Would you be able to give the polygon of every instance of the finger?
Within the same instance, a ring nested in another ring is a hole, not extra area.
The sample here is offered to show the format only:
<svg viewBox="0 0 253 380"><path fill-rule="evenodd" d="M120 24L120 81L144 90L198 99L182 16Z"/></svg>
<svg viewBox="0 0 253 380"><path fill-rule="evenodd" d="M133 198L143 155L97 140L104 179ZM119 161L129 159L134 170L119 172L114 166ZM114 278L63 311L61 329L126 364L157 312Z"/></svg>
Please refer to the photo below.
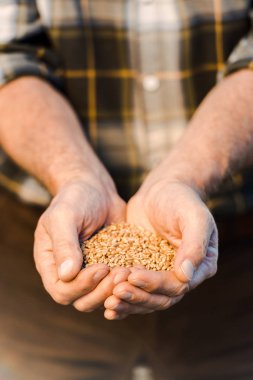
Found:
<svg viewBox="0 0 253 380"><path fill-rule="evenodd" d="M170 299L170 303L169 303L168 307L160 309L154 308L146 308L142 306L138 306L127 304L126 308L123 309L125 310L119 311L114 311L116 314L115 318L121 319L121 316L125 317L124 318L128 315L133 314L148 314L159 310L163 310L167 309L171 307L180 301L184 296L183 295L181 296L175 297ZM106 309L109 310L111 309Z"/></svg>
<svg viewBox="0 0 253 380"><path fill-rule="evenodd" d="M46 215L42 221L43 225L51 239L52 243L52 250L57 268L59 278L63 281L70 281L78 274L82 266L83 261L83 257L79 243L77 227L73 213L62 207L56 207L51 210L49 209Z"/></svg>
<svg viewBox="0 0 253 380"><path fill-rule="evenodd" d="M211 237L208 247L207 246L206 256L204 260L200 265L198 269L195 273L190 283L190 288L192 289L196 287L206 279L211 277L214 276L217 271L218 251L218 239L217 230L214 230L214 231Z"/></svg>
<svg viewBox="0 0 253 380"><path fill-rule="evenodd" d="M66 282L61 281L59 278L56 265L51 250L43 250L43 247L39 244L35 245L34 253L36 265L41 276L44 287L54 300L58 303L65 305L72 303L72 302L95 289L98 284L109 272L109 268L103 264L94 264L80 271L80 272L72 281Z"/></svg>
<svg viewBox="0 0 253 380"><path fill-rule="evenodd" d="M217 250L218 250L218 231L216 225L214 227L211 235L210 238L208 245L208 247L211 247Z"/></svg>
<svg viewBox="0 0 253 380"><path fill-rule="evenodd" d="M108 306L111 306L107 308L106 309L105 315L110 317L107 319L121 319L126 318L127 315L134 314L148 314L158 310L164 310L170 307L171 307L178 302L183 298L183 296L175 297L176 298L171 298L169 304L166 308L149 308L142 306L131 304L121 301L115 297L115 301L112 297L114 296L108 298ZM115 306L120 304L120 307Z"/></svg>
<svg viewBox="0 0 253 380"><path fill-rule="evenodd" d="M78 310L84 312L89 312L94 310L98 308L103 305L106 299L112 294L114 286L121 281L126 281L130 273L129 269L125 268L113 268L109 274L104 278L92 292L80 298L73 303L74 307Z"/></svg>
<svg viewBox="0 0 253 380"><path fill-rule="evenodd" d="M125 283L120 284L122 285L117 286L117 289L114 289L113 295L106 300L104 304L105 308L111 309L120 312L129 312L129 308L132 306L139 306L145 309L158 310L165 310L170 306L172 298L162 295L157 295L151 294L130 285L125 285Z"/></svg>
<svg viewBox="0 0 253 380"><path fill-rule="evenodd" d="M34 259L36 268L40 275L42 279L45 288L49 282L56 283L59 279L54 258L52 251L52 245L51 240L43 226L39 223L37 227L35 232L34 249Z"/></svg>
<svg viewBox="0 0 253 380"><path fill-rule="evenodd" d="M110 309L106 309L106 310L111 311L113 311L115 316L114 319L123 319L127 317L129 315L135 314L139 314L143 315L152 313L155 310L148 309L141 307L132 305L128 305L128 308L129 310L125 312L120 312L114 311Z"/></svg>
<svg viewBox="0 0 253 380"><path fill-rule="evenodd" d="M128 268L130 269L131 273L133 273L141 269L144 270L147 268L143 265L139 264L140 265L136 265L133 267Z"/></svg>
<svg viewBox="0 0 253 380"><path fill-rule="evenodd" d="M143 306L139 306L131 304L128 303L121 300L114 296L111 296L106 300L104 304L105 308L106 309L115 311L119 316L133 314L147 314L154 311L150 309Z"/></svg>
<svg viewBox="0 0 253 380"><path fill-rule="evenodd" d="M136 287L140 288L145 291L150 293L161 294L169 297L173 297L181 295L186 293L189 289L189 285L180 281L179 280L173 271L159 271L143 270L139 270L132 273L128 278L128 282Z"/></svg>
<svg viewBox="0 0 253 380"><path fill-rule="evenodd" d="M182 242L180 246L177 251L174 268L175 273L179 280L183 282L188 282L192 280L194 273L203 261L205 257L209 241L214 229L216 229L215 223L212 216L206 207L202 207L192 214L191 221L186 222L182 232Z"/></svg>
<svg viewBox="0 0 253 380"><path fill-rule="evenodd" d="M106 268L99 264L95 264L94 266L91 266L82 270L73 281L65 282L59 280L54 284L50 283L48 288L50 289L54 299L57 302L64 305L70 304L74 302L78 299L83 296L91 293L98 285L109 273L109 268Z"/></svg>
<svg viewBox="0 0 253 380"><path fill-rule="evenodd" d="M45 231L40 237L40 239L35 239L34 246L34 258L36 267L42 279L43 284L45 288L55 301L62 304L68 304L87 293L93 290L98 284L109 272L109 268L104 264L96 264L89 266L81 271L74 280L67 282L62 282L59 278L57 269L53 253L52 255L51 240Z"/></svg>
<svg viewBox="0 0 253 380"><path fill-rule="evenodd" d="M122 314L120 315L116 312L112 310L107 309L104 311L104 315L105 319L110 320L122 320L126 318L127 316L127 314Z"/></svg>

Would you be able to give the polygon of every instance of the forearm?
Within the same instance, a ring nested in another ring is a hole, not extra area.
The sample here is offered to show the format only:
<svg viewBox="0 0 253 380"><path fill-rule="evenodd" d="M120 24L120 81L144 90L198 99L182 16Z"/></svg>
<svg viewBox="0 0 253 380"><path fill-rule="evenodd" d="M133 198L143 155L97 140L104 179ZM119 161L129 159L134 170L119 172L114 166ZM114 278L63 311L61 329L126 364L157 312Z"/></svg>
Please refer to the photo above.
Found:
<svg viewBox="0 0 253 380"><path fill-rule="evenodd" d="M113 186L109 176L87 142L82 131L78 120L68 102L48 84L39 79L29 77L25 77L14 81L4 87L0 91L0 142L4 150L20 165L26 170L37 177L49 190L53 195L67 182L75 178L93 175L105 179L109 186Z"/></svg>
<svg viewBox="0 0 253 380"><path fill-rule="evenodd" d="M253 83L253 73L245 70L237 73L225 79L212 90L199 107L191 121L183 137L180 141L167 157L159 166L156 171L156 174L184 182L202 192L208 191L216 186L221 180L232 172L238 169L252 160L253 156L253 109L252 105Z"/></svg>

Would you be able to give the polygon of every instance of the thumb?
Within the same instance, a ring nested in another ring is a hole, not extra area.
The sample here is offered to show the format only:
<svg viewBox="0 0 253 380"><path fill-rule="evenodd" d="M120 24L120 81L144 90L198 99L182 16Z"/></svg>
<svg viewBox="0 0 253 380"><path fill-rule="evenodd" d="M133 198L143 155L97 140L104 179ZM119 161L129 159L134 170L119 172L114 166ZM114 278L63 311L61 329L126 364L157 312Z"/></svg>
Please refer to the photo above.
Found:
<svg viewBox="0 0 253 380"><path fill-rule="evenodd" d="M207 209L205 212L198 215L192 216L191 221L187 223L187 224L182 232L182 241L180 246L177 252L175 262L175 273L179 280L183 282L190 282L198 268L201 264L205 258L209 241L211 236L213 232L216 227L212 216ZM208 274L205 275L208 277Z"/></svg>
<svg viewBox="0 0 253 380"><path fill-rule="evenodd" d="M73 220L67 215L61 215L61 217L57 217L51 225L53 226L50 231L54 257L57 268L59 278L63 281L70 281L75 278L80 271L83 263L83 255L80 246L79 242L77 229Z"/></svg>
<svg viewBox="0 0 253 380"><path fill-rule="evenodd" d="M109 212L109 214L107 220L107 224L123 222L126 220L126 202L121 198L117 195L114 200Z"/></svg>

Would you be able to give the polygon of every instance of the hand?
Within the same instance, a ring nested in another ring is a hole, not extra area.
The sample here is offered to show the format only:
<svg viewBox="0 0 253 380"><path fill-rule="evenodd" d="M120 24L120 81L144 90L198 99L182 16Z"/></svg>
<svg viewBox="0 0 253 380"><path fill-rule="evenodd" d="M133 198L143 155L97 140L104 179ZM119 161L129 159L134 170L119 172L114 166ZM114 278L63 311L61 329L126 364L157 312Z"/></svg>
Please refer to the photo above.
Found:
<svg viewBox="0 0 253 380"><path fill-rule="evenodd" d="M125 204L111 184L102 184L97 180L86 177L85 180L77 179L64 185L40 219L35 234L34 256L36 267L41 276L45 288L55 301L64 305L72 303L79 311L90 311L100 307L108 296L112 294L113 286L120 281L126 280L130 273L129 269L117 268L110 272L109 268L103 264L95 264L81 270L83 258L79 242L80 233L85 240L102 226L107 223L125 220Z"/></svg>
<svg viewBox="0 0 253 380"><path fill-rule="evenodd" d="M165 310L183 298L185 293L216 273L218 253L218 235L214 219L196 191L183 183L171 182L167 180L159 180L149 186L145 184L129 202L127 210L127 219L129 223L135 224L156 232L167 239L177 247L174 270L157 272L143 269L132 268L128 280L115 286L113 293L105 302L105 317L109 319L120 319L135 313L149 313L156 310Z"/></svg>

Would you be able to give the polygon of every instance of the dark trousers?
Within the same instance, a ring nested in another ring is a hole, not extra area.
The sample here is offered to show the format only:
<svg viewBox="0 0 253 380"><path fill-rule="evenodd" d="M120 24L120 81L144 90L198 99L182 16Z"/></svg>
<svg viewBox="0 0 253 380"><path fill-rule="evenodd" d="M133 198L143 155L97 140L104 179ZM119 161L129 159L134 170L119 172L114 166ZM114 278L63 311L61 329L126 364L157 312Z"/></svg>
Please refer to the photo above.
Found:
<svg viewBox="0 0 253 380"><path fill-rule="evenodd" d="M33 241L33 232L41 210L23 205L4 192L0 190L0 376L2 380L130 380L133 366L141 359L147 361L152 370L155 379L164 380L253 380L253 216L247 216L245 229L239 219L223 222L222 232L227 232L220 250L219 269L217 275L190 293L177 305L165 312L159 312L146 316L132 316L124 321L107 321L103 319L102 312L83 314L76 311L70 306L64 307L53 302L43 289L40 279L35 270L32 257ZM246 235L240 237L235 234L239 230Z"/></svg>

